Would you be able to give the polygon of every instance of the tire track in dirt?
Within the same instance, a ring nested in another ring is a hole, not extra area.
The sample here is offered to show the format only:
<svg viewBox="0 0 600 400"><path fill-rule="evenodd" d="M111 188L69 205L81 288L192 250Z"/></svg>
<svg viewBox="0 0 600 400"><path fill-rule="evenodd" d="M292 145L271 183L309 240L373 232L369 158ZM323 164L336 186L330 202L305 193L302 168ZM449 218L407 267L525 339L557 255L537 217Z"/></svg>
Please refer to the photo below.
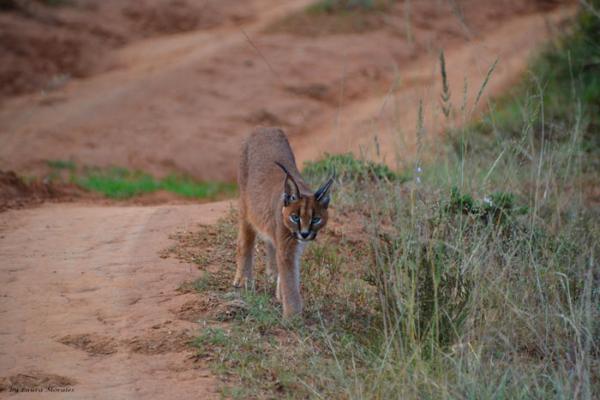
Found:
<svg viewBox="0 0 600 400"><path fill-rule="evenodd" d="M322 119L322 126L297 137L293 141L299 163L315 159L326 149L331 153L353 152L358 154L361 148L371 156L383 160L395 168L397 159L403 162L412 162L416 153L417 139L416 135L419 103L423 104L424 130L431 145L436 145L436 139L446 127L462 125L487 107L488 100L505 93L510 86L515 84L525 71L533 53L557 33L557 28L575 14L575 7L563 7L547 13L516 16L495 30L473 39L466 44L445 50L447 73L454 110L459 111L456 118L447 121L441 111L440 100L442 89L439 61L439 49L433 49L430 54L415 61L400 66L398 73L398 86L382 96L371 97L344 105L338 111L338 116L333 120ZM489 70L496 61L496 66L476 108L474 102ZM464 99L467 111L461 115L460 110ZM375 153L375 139L379 147L379 157ZM463 89L467 84L466 99ZM434 152L424 157L436 156Z"/></svg>
<svg viewBox="0 0 600 400"><path fill-rule="evenodd" d="M159 257L159 252L170 244L168 233L200 224L213 224L230 206L228 201L214 204L147 207L103 207L73 204L45 205L36 209L12 210L0 214L0 254L2 274L0 317L0 366L3 390L20 385L26 387L73 386L72 398L93 399L120 399L151 398L155 399L218 398L215 380L203 365L190 362L191 352L187 344L197 331L197 323L179 318L177 311L195 298L193 294L182 294L176 290L182 282L195 279L200 275L193 266L186 267L175 261ZM44 393L49 398L63 398L64 393Z"/></svg>
<svg viewBox="0 0 600 400"><path fill-rule="evenodd" d="M258 12L260 19L235 26L143 40L115 52L114 56L117 69L87 79L75 80L53 92L19 97L5 102L0 110L0 164L7 169L38 171L46 169L44 160L74 158L82 164L103 165L115 164L133 167L160 174L176 169L204 179L220 179L224 174L232 177L233 169L230 159L231 139L219 131L214 135L212 125L204 126L198 116L209 106L208 101L218 99L229 99L229 95L212 88L205 88L204 81L213 79L214 71L220 68L221 60L217 54L230 51L241 54L244 59L253 54L243 33L253 36L277 19L305 7L312 0L297 0L282 2L275 0L261 0ZM206 152L216 140L223 145ZM26 154L21 152L24 141L28 144ZM187 151L192 148L200 149L200 155ZM141 135L132 143L133 135Z"/></svg>
<svg viewBox="0 0 600 400"><path fill-rule="evenodd" d="M289 133L300 162L317 157L323 152L358 150L359 145L371 142L376 127L389 162L397 148L393 142L400 140L403 157L414 153L413 136L418 99L424 98L428 120L437 102L437 56L439 48L445 48L455 101L459 101L464 75L468 78L472 94L496 56L500 56L498 68L483 99L497 94L522 73L527 55L555 32L547 30L546 20L559 23L573 13L572 2L521 14L522 4L516 1L490 2L465 1L475 33L465 36L465 25L453 13L446 2L424 1L414 5L415 43L409 43L396 25L358 35L328 35L316 38L263 31L273 22L304 7L310 0L279 1L263 0L260 19L237 26L151 39L132 44L115 54L119 69L87 79L73 81L51 93L22 97L6 102L0 112L0 166L22 172L44 174L47 159L71 159L82 165L117 165L144 170L157 175L178 171L206 180L234 180L239 143L255 125L282 125ZM386 97L386 91L394 82L397 71L401 75L400 87Z"/></svg>

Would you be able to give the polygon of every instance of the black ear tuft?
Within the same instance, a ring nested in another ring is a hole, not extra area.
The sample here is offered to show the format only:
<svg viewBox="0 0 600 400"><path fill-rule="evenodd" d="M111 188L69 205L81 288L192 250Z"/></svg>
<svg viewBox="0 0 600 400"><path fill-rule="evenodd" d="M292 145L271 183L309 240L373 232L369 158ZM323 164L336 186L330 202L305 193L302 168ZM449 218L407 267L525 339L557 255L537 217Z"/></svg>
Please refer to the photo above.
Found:
<svg viewBox="0 0 600 400"><path fill-rule="evenodd" d="M327 208L329 204L330 200L330 194L329 196L330 189L335 179L335 172L314 194L315 200L319 202L322 207Z"/></svg>
<svg viewBox="0 0 600 400"><path fill-rule="evenodd" d="M284 206L288 206L292 202L296 201L300 197L300 193L299 188L297 184L294 179L285 167L279 162L275 162L284 172L286 175L284 183L284 192L283 196Z"/></svg>

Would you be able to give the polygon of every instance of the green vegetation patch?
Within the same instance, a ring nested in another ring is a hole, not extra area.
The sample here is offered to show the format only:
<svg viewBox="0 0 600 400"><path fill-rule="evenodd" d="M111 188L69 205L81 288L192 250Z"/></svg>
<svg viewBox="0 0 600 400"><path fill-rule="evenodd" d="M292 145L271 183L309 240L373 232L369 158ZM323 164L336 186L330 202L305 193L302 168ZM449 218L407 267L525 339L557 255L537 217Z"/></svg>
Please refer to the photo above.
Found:
<svg viewBox="0 0 600 400"><path fill-rule="evenodd" d="M531 136L539 146L542 140L552 145L561 146L573 141L573 134L580 135L581 149L591 158L583 164L588 171L600 169L600 88L600 18L592 12L581 11L578 16L571 34L562 36L547 45L546 49L532 61L529 71L515 88L497 101L494 112L488 113L479 122L468 128L471 145L475 151L486 145L497 145L500 141L508 139L522 141ZM600 2L594 1L589 5L596 10L600 9ZM462 132L454 132L454 142L460 141ZM527 131L537 135L524 135ZM461 146L455 142L456 148Z"/></svg>
<svg viewBox="0 0 600 400"><path fill-rule="evenodd" d="M65 160L50 160L47 165L51 168L50 178L54 180L59 179L67 180L86 190L100 193L109 198L116 199L125 199L140 195L152 193L161 190L171 192L183 197L201 199L209 199L224 195L233 195L236 190L236 185L222 182L199 182L187 176L174 174L168 176L162 179L158 179L146 173L139 171L131 171L124 168L115 167L105 168L78 168L74 162Z"/></svg>
<svg viewBox="0 0 600 400"><path fill-rule="evenodd" d="M336 14L360 11L364 12L379 11L385 11L390 6L391 2L388 0L320 0L306 7L306 12L312 14Z"/></svg>
<svg viewBox="0 0 600 400"><path fill-rule="evenodd" d="M81 187L87 190L101 193L105 196L111 198L120 199L129 198L137 195L151 193L160 189L160 183L155 179L149 175L141 172L131 172L122 168L111 168L106 170L89 170L85 172L83 176L76 177L74 181Z"/></svg>
<svg viewBox="0 0 600 400"><path fill-rule="evenodd" d="M323 179L334 173L339 181L387 180L390 181L408 179L393 171L386 165L378 163L368 160L358 159L350 152L345 154L335 154L337 155L326 154L321 160L304 162L303 175L308 179L318 178Z"/></svg>

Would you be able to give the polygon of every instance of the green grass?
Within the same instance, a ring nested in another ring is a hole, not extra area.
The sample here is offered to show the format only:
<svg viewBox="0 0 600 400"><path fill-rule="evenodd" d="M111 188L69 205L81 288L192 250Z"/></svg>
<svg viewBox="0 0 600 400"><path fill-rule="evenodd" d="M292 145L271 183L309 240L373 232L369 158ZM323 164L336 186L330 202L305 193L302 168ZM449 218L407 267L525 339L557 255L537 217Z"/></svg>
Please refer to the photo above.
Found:
<svg viewBox="0 0 600 400"><path fill-rule="evenodd" d="M498 144L498 140L489 140L490 137L501 140L509 139L518 140L527 139L524 130L535 130L539 135L534 140L544 140L553 145L560 145L573 139L573 129L580 130L582 148L596 159L587 160L584 167L598 170L600 164L597 157L600 147L600 138L597 134L600 124L600 19L588 12L581 12L579 16L573 34L559 38L548 46L533 62L527 75L513 90L497 101L494 112L489 113L476 124L468 129L473 138L472 145L485 144ZM600 8L597 0L594 4L596 9ZM486 140L477 142L477 136Z"/></svg>
<svg viewBox="0 0 600 400"><path fill-rule="evenodd" d="M56 170L66 170L73 171L76 169L76 165L73 161L69 160L50 160L46 162L49 168Z"/></svg>
<svg viewBox="0 0 600 400"><path fill-rule="evenodd" d="M173 174L161 179L157 179L146 173L138 171L131 171L124 168L113 167L109 168L84 168L78 169L74 162L63 160L50 160L47 165L51 168L50 179L62 178L62 173L67 172L69 181L86 190L100 193L108 198L117 199L125 199L162 190L174 193L182 197L200 199L208 198L209 199L224 195L234 195L237 185L227 183L215 182L199 182L187 176Z"/></svg>
<svg viewBox="0 0 600 400"><path fill-rule="evenodd" d="M360 12L383 11L390 5L390 1L386 0L320 0L307 7L306 12L312 14L335 14L355 12Z"/></svg>
<svg viewBox="0 0 600 400"><path fill-rule="evenodd" d="M273 297L274 285L264 277L264 251L258 247L256 291L234 291L229 287L235 267L235 214L229 216L217 225L175 236L178 243L170 252L208 272L213 280L198 294L216 296L220 303L195 344L199 354L223 380L223 395L235 398L460 399L593 399L600 391L600 211L596 194L600 184L599 169L598 76L589 72L594 67L600 40L600 21L583 12L572 34L554 43L532 63L530 71L515 92L493 103L481 120L448 133L443 150L434 160L418 162L420 173L392 171L382 165L346 155L330 156L307 165L303 172L311 182L321 182L335 169L339 174L333 206L335 226L308 247L302 261L302 290L305 302L304 318L290 322L281 320L281 307ZM239 311L224 320L220 310L233 301ZM448 118L454 109L448 96L444 109Z"/></svg>
<svg viewBox="0 0 600 400"><path fill-rule="evenodd" d="M328 342L331 338L324 334L322 323L336 327L330 334L347 344L349 352L356 340L365 336L375 318L373 310L377 302L371 284L366 282L367 276L347 266L366 261L368 254L367 248L328 235L307 250L303 265L302 279L306 287L305 306L312 317L304 321L299 320L285 321L281 318L282 311L273 294L273 286L264 275L264 248L259 247L256 267L258 271L255 291L234 291L231 287L235 265L236 216L233 212L214 226L203 226L197 231L178 233L172 237L177 243L162 255L173 255L184 261L196 264L204 273L195 281L184 284L181 289L185 291L195 290L202 296L219 299L204 322L209 328L201 333L195 344L200 357L210 357L212 370L230 383L221 387L224 395L236 398L262 398L281 393L284 397L301 398L311 395L310 386L317 386L321 392L335 396L337 389L329 373L315 375L316 369L331 370L335 362Z"/></svg>
<svg viewBox="0 0 600 400"><path fill-rule="evenodd" d="M87 190L100 193L109 198L120 199L129 198L137 195L151 193L160 189L160 182L149 175L139 172L133 172L120 168L111 168L107 170L91 170L86 172L83 176L75 178L75 182L81 187Z"/></svg>

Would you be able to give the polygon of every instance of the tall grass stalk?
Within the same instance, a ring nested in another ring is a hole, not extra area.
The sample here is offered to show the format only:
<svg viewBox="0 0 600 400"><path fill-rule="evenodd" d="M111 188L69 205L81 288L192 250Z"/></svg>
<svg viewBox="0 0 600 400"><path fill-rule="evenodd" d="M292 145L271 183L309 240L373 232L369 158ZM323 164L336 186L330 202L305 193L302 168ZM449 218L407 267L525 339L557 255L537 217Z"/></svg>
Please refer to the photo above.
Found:
<svg viewBox="0 0 600 400"><path fill-rule="evenodd" d="M369 355L373 368L365 377L351 371L344 382L361 391L349 391L348 398L590 398L600 390L599 360L600 280L597 261L600 226L598 212L587 205L580 181L599 177L585 174L586 157L595 158L599 152L584 141L590 125L577 85L572 85L572 116L565 120L564 110L548 109L549 97L565 94L546 90L545 76L536 75L535 69L518 101L493 108L481 124L467 125L460 129L460 146L449 147L445 159L421 166L422 104L417 106L417 152L413 180L409 185L376 179L367 189L355 187L363 195L346 199L349 207L357 203L366 214L365 227L371 251L370 271L380 304L382 336L378 350ZM460 108L463 120L470 120L497 65L492 63L479 89L472 108L467 111L466 100ZM445 76L446 63L441 53L442 111L447 118L450 112L450 89ZM518 107L519 126L505 114L514 104ZM445 163L445 176L434 170ZM337 360L340 372L344 370L344 360Z"/></svg>
<svg viewBox="0 0 600 400"><path fill-rule="evenodd" d="M303 325L292 325L276 320L280 312L269 304L268 284L259 282L262 292L241 295L248 305L245 314L237 315L229 336L217 333L202 339L200 344L214 346L220 358L215 368L226 369L228 378L238 373L241 386L239 397L386 399L593 399L600 391L600 280L600 214L596 194L600 184L600 143L597 138L600 125L600 76L590 70L600 55L600 21L583 12L572 36L561 40L536 60L514 96L496 100L480 120L469 122L496 67L492 64L476 95L474 107L467 107L467 78L463 86L463 99L456 119L464 124L446 135L443 150L434 160L423 157L425 126L422 102L416 104L416 162L405 171L391 171L387 166L365 159L366 149L358 159L351 154L333 155L307 164L302 174L313 183L321 182L335 169L339 174L334 196L333 233L325 233L319 242L309 246L303 260L302 280L306 311ZM233 269L233 233L214 254ZM451 108L449 82L444 83L445 60L440 56L443 101Z"/></svg>

